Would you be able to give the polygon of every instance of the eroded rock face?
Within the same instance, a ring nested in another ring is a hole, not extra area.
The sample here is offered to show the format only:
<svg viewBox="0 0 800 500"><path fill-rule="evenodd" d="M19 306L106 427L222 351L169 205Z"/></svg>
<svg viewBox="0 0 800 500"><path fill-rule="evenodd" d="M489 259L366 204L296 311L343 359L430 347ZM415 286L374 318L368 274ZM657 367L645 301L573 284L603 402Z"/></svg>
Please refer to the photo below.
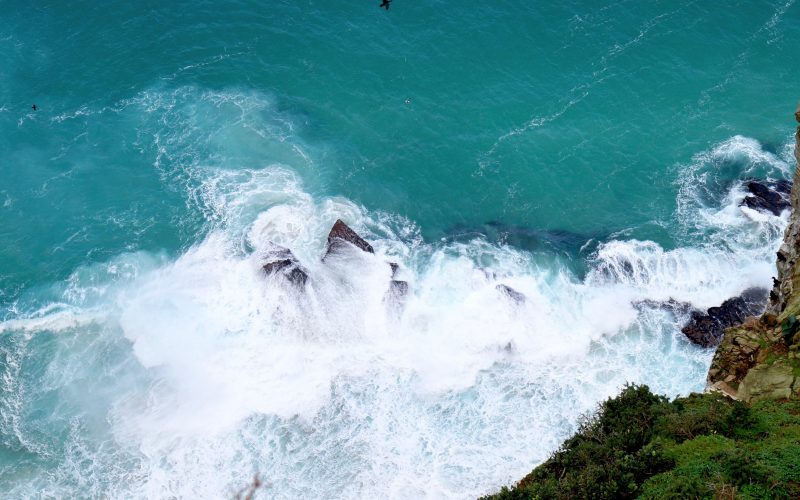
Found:
<svg viewBox="0 0 800 500"><path fill-rule="evenodd" d="M725 300L721 306L709 308L706 314L696 311L692 312L689 324L681 330L693 343L706 347L712 347L718 345L722 339L726 328L741 324L747 317L757 315L763 312L767 302L767 290L756 288L745 290L740 296Z"/></svg>
<svg viewBox="0 0 800 500"><path fill-rule="evenodd" d="M308 272L302 266L289 249L277 247L275 249L267 253L262 269L266 275L278 275L284 277L287 281L300 288L305 287L308 279Z"/></svg>
<svg viewBox="0 0 800 500"><path fill-rule="evenodd" d="M790 302L794 302L796 307L800 308L800 290L795 290L795 282L800 283L800 268L798 268L798 255L800 255L800 210L800 187L798 183L800 179L800 125L796 132L795 158L798 164L795 169L790 199L793 214L790 218L789 226L785 230L783 243L777 254L777 279L770 295L770 302L767 308L767 312L781 318ZM800 107L794 117L800 122Z"/></svg>
<svg viewBox="0 0 800 500"><path fill-rule="evenodd" d="M741 206L746 206L754 210L769 212L775 215L780 215L781 211L791 208L790 198L791 182L787 181L779 181L775 182L750 180L745 185L749 193L741 203Z"/></svg>
<svg viewBox="0 0 800 500"><path fill-rule="evenodd" d="M788 398L792 396L795 383L792 367L780 361L770 364L760 364L749 370L740 384L736 395L741 399L748 401L763 399L771 399Z"/></svg>
<svg viewBox="0 0 800 500"><path fill-rule="evenodd" d="M335 223L330 232L327 239L327 249L324 258L331 254L346 248L351 245L365 252L374 253L373 247L365 240L361 237L340 219Z"/></svg>

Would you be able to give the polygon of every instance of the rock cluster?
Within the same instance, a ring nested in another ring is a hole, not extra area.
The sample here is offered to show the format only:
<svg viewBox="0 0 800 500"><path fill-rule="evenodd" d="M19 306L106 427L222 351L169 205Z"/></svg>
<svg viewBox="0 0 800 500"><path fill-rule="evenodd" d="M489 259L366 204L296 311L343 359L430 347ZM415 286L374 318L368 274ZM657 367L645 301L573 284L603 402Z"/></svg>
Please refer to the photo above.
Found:
<svg viewBox="0 0 800 500"><path fill-rule="evenodd" d="M262 268L265 274L269 276L280 276L299 289L303 289L306 285L309 278L308 271L302 266L289 249L275 246L265 254L264 261ZM328 234L325 254L321 257L323 262L331 255L345 252L352 248L368 253L375 254L372 246L341 220L337 220ZM385 299L401 303L409 291L409 282L395 279L400 269L399 263L387 262L391 270L391 278Z"/></svg>
<svg viewBox="0 0 800 500"><path fill-rule="evenodd" d="M758 319L750 319L740 326L728 329L716 351L708 375L708 385L711 390L718 390L732 397L747 401L771 398L783 398L800 395L800 337L794 331L800 311L800 255L800 170L796 167L790 197L792 212L789 224L784 234L784 241L777 255L777 266L778 276L770 293L766 312ZM800 126L796 134L795 156L800 166ZM794 116L800 123L800 108Z"/></svg>
<svg viewBox="0 0 800 500"><path fill-rule="evenodd" d="M692 311L690 322L681 331L694 343L706 347L712 347L719 344L727 328L741 324L748 317L762 313L767 301L767 290L756 288L746 290L739 296L724 301L721 306L709 308L705 314L697 311Z"/></svg>

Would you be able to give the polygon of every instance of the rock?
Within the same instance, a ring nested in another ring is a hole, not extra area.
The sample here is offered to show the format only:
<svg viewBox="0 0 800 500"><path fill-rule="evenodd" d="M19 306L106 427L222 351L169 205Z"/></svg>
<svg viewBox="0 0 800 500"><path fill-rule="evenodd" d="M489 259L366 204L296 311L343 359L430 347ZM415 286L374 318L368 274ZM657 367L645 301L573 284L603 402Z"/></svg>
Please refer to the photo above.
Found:
<svg viewBox="0 0 800 500"><path fill-rule="evenodd" d="M791 207L789 196L792 184L788 181L761 181L751 180L746 183L748 194L741 203L740 206L746 206L754 210L765 212L769 212L775 215L780 215L781 212Z"/></svg>
<svg viewBox="0 0 800 500"><path fill-rule="evenodd" d="M341 250L347 248L351 245L365 252L374 253L373 247L342 221L338 219L330 231L327 240L327 249L323 260L330 254Z"/></svg>
<svg viewBox="0 0 800 500"><path fill-rule="evenodd" d="M395 299L400 300L404 299L408 295L409 286L408 282L404 281L396 280L391 280L389 288L388 293L391 297Z"/></svg>
<svg viewBox="0 0 800 500"><path fill-rule="evenodd" d="M777 278L769 295L769 303L765 313L756 321L748 321L741 325L727 330L713 357L707 378L709 390L720 390L747 403L761 399L784 398L800 393L800 378L795 376L800 365L794 355L795 346L786 346L783 329L792 316L800 316L800 290L795 289L800 280L800 166L795 169L791 189L788 182L779 183L769 188L783 195L790 189L789 199L792 211L776 261ZM795 157L800 165L800 126L796 133ZM751 196L766 197L759 188L747 186ZM800 123L800 108L795 116Z"/></svg>
<svg viewBox="0 0 800 500"><path fill-rule="evenodd" d="M277 247L266 254L266 263L261 267L266 275L279 275L284 277L288 281L301 289L305 286L308 279L308 273L302 266L289 249Z"/></svg>
<svg viewBox="0 0 800 500"><path fill-rule="evenodd" d="M764 289L753 288L745 290L740 296L726 300L721 306L709 308L706 314L696 311L692 312L689 324L681 330L693 343L706 347L712 347L718 345L722 339L725 329L742 323L747 317L760 314L766 305L768 292Z"/></svg>
<svg viewBox="0 0 800 500"><path fill-rule="evenodd" d="M497 290L517 304L522 304L527 300L525 295L506 285L502 284L498 284L495 288Z"/></svg>
<svg viewBox="0 0 800 500"><path fill-rule="evenodd" d="M747 402L754 402L761 399L772 399L789 398L792 394L792 390L795 378L790 366L777 362L771 365L763 364L757 365L750 369L739 385L737 396L740 400Z"/></svg>
<svg viewBox="0 0 800 500"><path fill-rule="evenodd" d="M391 276L393 280L396 276L399 270L399 264L398 264L394 262L388 262L389 265L392 273Z"/></svg>
<svg viewBox="0 0 800 500"><path fill-rule="evenodd" d="M397 317L402 311L405 305L409 289L409 285L407 281L394 280L390 280L389 288L384 295L384 303L387 307L390 313Z"/></svg>

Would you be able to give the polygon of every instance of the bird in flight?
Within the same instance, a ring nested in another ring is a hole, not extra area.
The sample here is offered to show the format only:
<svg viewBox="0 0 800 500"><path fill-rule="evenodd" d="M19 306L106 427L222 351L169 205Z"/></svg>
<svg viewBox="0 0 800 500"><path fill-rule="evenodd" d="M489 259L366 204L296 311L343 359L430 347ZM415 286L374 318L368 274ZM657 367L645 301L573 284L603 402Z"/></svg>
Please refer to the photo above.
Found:
<svg viewBox="0 0 800 500"><path fill-rule="evenodd" d="M391 0L382 0L382 2L379 6L379 7L384 8L388 11L390 4L393 1Z"/></svg>
<svg viewBox="0 0 800 500"><path fill-rule="evenodd" d="M32 108L33 111L37 111L37 105L35 104L33 104L31 108Z"/></svg>

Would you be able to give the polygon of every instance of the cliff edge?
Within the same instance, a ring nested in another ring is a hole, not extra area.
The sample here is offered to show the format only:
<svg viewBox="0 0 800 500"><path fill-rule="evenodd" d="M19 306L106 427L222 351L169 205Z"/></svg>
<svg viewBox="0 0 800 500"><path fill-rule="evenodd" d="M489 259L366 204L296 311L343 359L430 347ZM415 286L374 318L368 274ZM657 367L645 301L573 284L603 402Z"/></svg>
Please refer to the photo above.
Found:
<svg viewBox="0 0 800 500"><path fill-rule="evenodd" d="M792 215L784 234L784 241L777 254L777 275L765 313L759 318L751 319L740 326L728 329L713 358L707 381L710 390L722 392L734 398L749 402L764 399L787 398L800 395L800 296L800 125L796 132L795 158L798 164L795 169L791 194ZM794 115L800 124L800 106Z"/></svg>

